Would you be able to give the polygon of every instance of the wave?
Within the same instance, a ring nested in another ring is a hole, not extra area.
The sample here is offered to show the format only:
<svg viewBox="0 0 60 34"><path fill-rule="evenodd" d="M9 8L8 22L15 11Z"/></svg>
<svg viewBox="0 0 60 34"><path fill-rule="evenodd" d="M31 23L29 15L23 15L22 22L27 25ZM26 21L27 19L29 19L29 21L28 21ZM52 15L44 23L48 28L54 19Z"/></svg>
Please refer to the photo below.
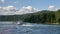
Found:
<svg viewBox="0 0 60 34"><path fill-rule="evenodd" d="M28 23L24 24L20 25L22 26L34 26L32 24Z"/></svg>

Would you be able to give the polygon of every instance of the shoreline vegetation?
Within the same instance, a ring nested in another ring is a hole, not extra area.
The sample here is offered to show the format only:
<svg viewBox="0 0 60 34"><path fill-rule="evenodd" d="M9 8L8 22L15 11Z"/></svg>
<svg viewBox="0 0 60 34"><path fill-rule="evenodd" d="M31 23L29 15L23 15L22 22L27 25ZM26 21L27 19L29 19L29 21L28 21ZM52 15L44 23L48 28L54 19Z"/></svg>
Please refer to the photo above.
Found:
<svg viewBox="0 0 60 34"><path fill-rule="evenodd" d="M39 23L44 24L60 24L60 9L56 11L43 10L35 13L24 14L22 15L0 15L0 21L18 21L22 20L24 22L34 23L38 23L39 25Z"/></svg>

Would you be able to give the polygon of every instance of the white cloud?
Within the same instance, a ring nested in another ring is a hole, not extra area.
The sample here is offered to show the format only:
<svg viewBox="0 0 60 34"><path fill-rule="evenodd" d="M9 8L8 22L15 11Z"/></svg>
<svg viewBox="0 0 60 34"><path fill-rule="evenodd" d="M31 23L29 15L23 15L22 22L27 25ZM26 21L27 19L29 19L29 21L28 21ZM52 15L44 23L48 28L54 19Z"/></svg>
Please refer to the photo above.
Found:
<svg viewBox="0 0 60 34"><path fill-rule="evenodd" d="M0 7L0 15L14 15L14 14L16 10L17 9L13 6L9 6L5 7Z"/></svg>
<svg viewBox="0 0 60 34"><path fill-rule="evenodd" d="M60 8L57 8L54 6L50 6L47 8L51 11L57 11L59 9L60 9Z"/></svg>
<svg viewBox="0 0 60 34"><path fill-rule="evenodd" d="M13 14L19 15L29 13L33 13L38 11L39 10L30 6L25 6L20 9L17 11L16 7L12 6L8 6L6 7L0 7L0 15L15 15Z"/></svg>
<svg viewBox="0 0 60 34"><path fill-rule="evenodd" d="M17 9L13 6L9 6L5 8L10 11L15 10Z"/></svg>
<svg viewBox="0 0 60 34"><path fill-rule="evenodd" d="M4 8L0 7L0 11L1 10Z"/></svg>
<svg viewBox="0 0 60 34"><path fill-rule="evenodd" d="M60 9L60 8L56 8L56 11Z"/></svg>
<svg viewBox="0 0 60 34"><path fill-rule="evenodd" d="M5 1L6 0L4 0L0 0L3 4Z"/></svg>
<svg viewBox="0 0 60 34"><path fill-rule="evenodd" d="M48 9L52 11L55 11L56 10L55 6L49 6Z"/></svg>
<svg viewBox="0 0 60 34"><path fill-rule="evenodd" d="M29 13L33 13L38 11L39 10L30 6L26 6L22 7L19 11L15 12L15 14L24 14Z"/></svg>

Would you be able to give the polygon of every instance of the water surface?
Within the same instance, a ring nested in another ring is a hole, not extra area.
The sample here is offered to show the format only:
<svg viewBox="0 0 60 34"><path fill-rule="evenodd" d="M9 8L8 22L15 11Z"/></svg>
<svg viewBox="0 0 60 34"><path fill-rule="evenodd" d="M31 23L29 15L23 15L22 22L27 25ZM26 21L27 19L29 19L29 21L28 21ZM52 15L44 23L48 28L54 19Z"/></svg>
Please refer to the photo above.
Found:
<svg viewBox="0 0 60 34"><path fill-rule="evenodd" d="M3 24L1 25L0 23L0 34L60 34L60 26L58 25L47 25L37 24L33 24L21 25L15 25L11 24L9 25Z"/></svg>

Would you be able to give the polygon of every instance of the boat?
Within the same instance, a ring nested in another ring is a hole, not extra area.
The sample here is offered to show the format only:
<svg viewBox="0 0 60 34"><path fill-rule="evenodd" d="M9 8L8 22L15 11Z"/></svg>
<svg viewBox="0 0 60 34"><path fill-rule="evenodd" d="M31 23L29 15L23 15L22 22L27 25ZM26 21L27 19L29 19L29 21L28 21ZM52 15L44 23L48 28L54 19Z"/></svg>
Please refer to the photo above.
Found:
<svg viewBox="0 0 60 34"><path fill-rule="evenodd" d="M25 24L21 21L17 21L16 24L18 25L20 25Z"/></svg>
<svg viewBox="0 0 60 34"><path fill-rule="evenodd" d="M20 21L18 17L17 20L16 19L15 17L14 20L15 20L17 21L13 21L15 22L13 24L21 25L25 23L21 20ZM14 16L16 17L16 15Z"/></svg>
<svg viewBox="0 0 60 34"><path fill-rule="evenodd" d="M19 22L15 23L19 25L21 23Z"/></svg>

